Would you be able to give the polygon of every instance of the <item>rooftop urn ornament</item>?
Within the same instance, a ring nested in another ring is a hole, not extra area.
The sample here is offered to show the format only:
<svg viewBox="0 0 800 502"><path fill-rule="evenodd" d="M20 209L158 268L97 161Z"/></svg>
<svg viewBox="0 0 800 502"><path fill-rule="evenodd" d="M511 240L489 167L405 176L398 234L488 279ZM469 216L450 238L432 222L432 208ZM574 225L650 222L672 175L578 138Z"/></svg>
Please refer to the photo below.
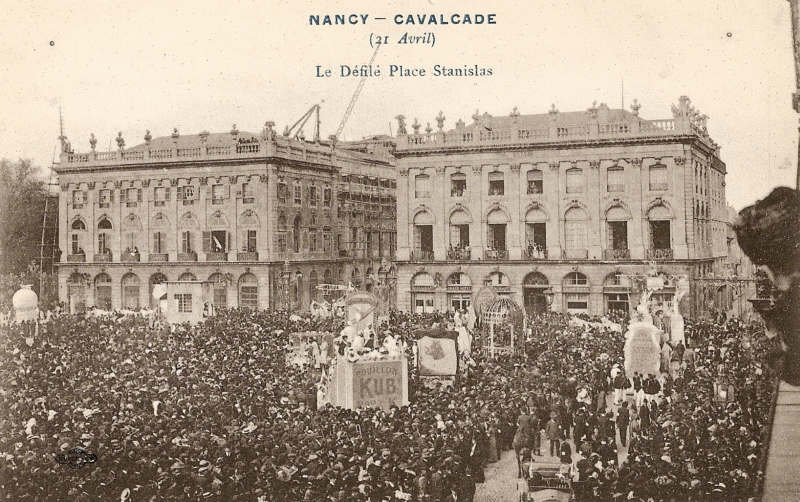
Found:
<svg viewBox="0 0 800 502"><path fill-rule="evenodd" d="M239 130L237 128L236 124L233 124L232 128L230 132L233 137L235 137L239 134Z"/></svg>
<svg viewBox="0 0 800 502"><path fill-rule="evenodd" d="M634 98L633 102L630 106L632 113L635 117L639 115L639 110L641 107L636 98Z"/></svg>
<svg viewBox="0 0 800 502"><path fill-rule="evenodd" d="M92 133L91 133L89 142L90 144L91 149L93 152L96 148L97 140L94 134Z"/></svg>
<svg viewBox="0 0 800 502"><path fill-rule="evenodd" d="M406 126L405 121L406 117L402 115L398 115L394 118L398 121L398 134L407 134Z"/></svg>
<svg viewBox="0 0 800 502"><path fill-rule="evenodd" d="M202 144L205 145L210 134L207 130L205 130L198 134Z"/></svg>
<svg viewBox="0 0 800 502"><path fill-rule="evenodd" d="M274 138L275 130L274 132L275 121L265 121L265 127L262 134L264 140L271 140Z"/></svg>
<svg viewBox="0 0 800 502"><path fill-rule="evenodd" d="M174 128L172 133L171 136L173 140L173 142L177 144L178 139L180 136L177 128Z"/></svg>
<svg viewBox="0 0 800 502"><path fill-rule="evenodd" d="M299 133L298 138L302 141L306 140L305 139L305 137L304 130L301 129Z"/></svg>
<svg viewBox="0 0 800 502"><path fill-rule="evenodd" d="M590 108L587 109L587 113L589 114L590 118L594 119L597 118L597 113L598 109L597 105L597 101L595 100Z"/></svg>
<svg viewBox="0 0 800 502"><path fill-rule="evenodd" d="M672 112L674 118L685 117L690 117L694 113L694 109L691 105L690 99L684 95L679 98L679 106L672 105Z"/></svg>
<svg viewBox="0 0 800 502"><path fill-rule="evenodd" d="M414 134L419 134L419 129L421 126L416 118L415 117L412 127L414 130Z"/></svg>
<svg viewBox="0 0 800 502"><path fill-rule="evenodd" d="M509 116L513 118L516 123L516 119L520 116L520 113L516 105L510 113Z"/></svg>
<svg viewBox="0 0 800 502"><path fill-rule="evenodd" d="M122 136L122 131L118 132L118 136L116 139L116 141L120 150L124 149L125 143L125 141Z"/></svg>
<svg viewBox="0 0 800 502"><path fill-rule="evenodd" d="M481 117L479 113L479 109L476 109L475 115L474 113L471 118L473 119L474 123L474 124L478 124L478 121L479 123Z"/></svg>
<svg viewBox="0 0 800 502"><path fill-rule="evenodd" d="M433 129L430 124L430 122L428 122L427 125L426 130L425 128L426 133L430 134L431 133Z"/></svg>
<svg viewBox="0 0 800 502"><path fill-rule="evenodd" d="M146 130L146 135L145 133L144 139L147 145L149 145L152 139L152 136L149 130Z"/></svg>
<svg viewBox="0 0 800 502"><path fill-rule="evenodd" d="M558 109L557 109L555 104L554 103L550 105L552 106L548 112L549 114L554 115L559 113Z"/></svg>
<svg viewBox="0 0 800 502"><path fill-rule="evenodd" d="M443 129L445 118L441 109L438 115L435 119L436 120L439 131L442 131Z"/></svg>

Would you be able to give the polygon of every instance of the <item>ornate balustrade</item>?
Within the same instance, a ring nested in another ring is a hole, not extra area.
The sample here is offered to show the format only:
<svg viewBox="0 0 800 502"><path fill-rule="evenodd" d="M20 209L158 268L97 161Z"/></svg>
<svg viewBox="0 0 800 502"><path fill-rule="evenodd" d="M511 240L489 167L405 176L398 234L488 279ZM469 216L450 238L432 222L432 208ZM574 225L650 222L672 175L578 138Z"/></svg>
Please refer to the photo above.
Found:
<svg viewBox="0 0 800 502"><path fill-rule="evenodd" d="M665 248L663 249L646 249L646 259L651 260L673 260L673 249L669 248Z"/></svg>

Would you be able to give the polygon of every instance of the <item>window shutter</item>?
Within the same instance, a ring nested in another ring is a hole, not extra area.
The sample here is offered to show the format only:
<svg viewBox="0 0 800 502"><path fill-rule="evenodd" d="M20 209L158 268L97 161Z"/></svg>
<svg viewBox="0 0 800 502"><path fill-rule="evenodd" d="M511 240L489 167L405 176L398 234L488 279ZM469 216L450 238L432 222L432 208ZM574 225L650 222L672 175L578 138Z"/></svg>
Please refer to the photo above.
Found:
<svg viewBox="0 0 800 502"><path fill-rule="evenodd" d="M206 190L207 195L207 199L211 199L213 196L213 186L215 186L210 184L208 185L207 186L207 192Z"/></svg>
<svg viewBox="0 0 800 502"><path fill-rule="evenodd" d="M206 252L210 252L211 246L211 232L209 231L204 231L202 234L203 243L202 241L203 251Z"/></svg>
<svg viewBox="0 0 800 502"><path fill-rule="evenodd" d="M114 201L114 199L115 189L111 189L109 190L110 202L113 203Z"/></svg>
<svg viewBox="0 0 800 502"><path fill-rule="evenodd" d="M166 187L164 193L164 199L167 201L171 200L170 199L170 187Z"/></svg>
<svg viewBox="0 0 800 502"><path fill-rule="evenodd" d="M184 198L184 187L177 187L177 200L183 200Z"/></svg>
<svg viewBox="0 0 800 502"><path fill-rule="evenodd" d="M143 198L143 191L141 188L137 190L137 200L138 202L142 202Z"/></svg>
<svg viewBox="0 0 800 502"><path fill-rule="evenodd" d="M224 185L223 192L223 196L225 199L229 199L230 197L230 185Z"/></svg>
<svg viewBox="0 0 800 502"><path fill-rule="evenodd" d="M126 203L126 191L125 189L121 189L120 192L120 203Z"/></svg>

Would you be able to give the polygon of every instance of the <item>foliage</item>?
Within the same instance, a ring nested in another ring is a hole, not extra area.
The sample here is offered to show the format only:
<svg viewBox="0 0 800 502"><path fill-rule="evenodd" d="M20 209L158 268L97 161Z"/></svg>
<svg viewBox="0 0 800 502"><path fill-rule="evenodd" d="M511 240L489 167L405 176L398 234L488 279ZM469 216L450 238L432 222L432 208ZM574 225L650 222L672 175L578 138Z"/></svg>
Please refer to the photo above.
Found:
<svg viewBox="0 0 800 502"><path fill-rule="evenodd" d="M45 183L41 178L41 169L27 159L21 159L15 162L4 159L0 162L0 236L0 274L26 274L29 266L37 261L39 255L41 242L41 232L47 192Z"/></svg>

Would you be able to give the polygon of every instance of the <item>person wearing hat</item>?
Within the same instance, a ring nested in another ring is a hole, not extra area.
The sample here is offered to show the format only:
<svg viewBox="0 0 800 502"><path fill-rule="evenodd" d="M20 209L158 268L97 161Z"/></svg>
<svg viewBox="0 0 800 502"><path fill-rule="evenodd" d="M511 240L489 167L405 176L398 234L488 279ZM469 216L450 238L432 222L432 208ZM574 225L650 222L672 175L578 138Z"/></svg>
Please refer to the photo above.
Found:
<svg viewBox="0 0 800 502"><path fill-rule="evenodd" d="M560 441L562 439L563 433L561 423L558 419L558 414L554 411L550 411L550 418L545 427L545 434L550 444L550 456L552 457L557 455L559 451Z"/></svg>
<svg viewBox="0 0 800 502"><path fill-rule="evenodd" d="M621 406L617 411L616 426L619 432L620 444L625 448L627 444L628 428L630 422L630 411L628 407L628 402L624 401Z"/></svg>

